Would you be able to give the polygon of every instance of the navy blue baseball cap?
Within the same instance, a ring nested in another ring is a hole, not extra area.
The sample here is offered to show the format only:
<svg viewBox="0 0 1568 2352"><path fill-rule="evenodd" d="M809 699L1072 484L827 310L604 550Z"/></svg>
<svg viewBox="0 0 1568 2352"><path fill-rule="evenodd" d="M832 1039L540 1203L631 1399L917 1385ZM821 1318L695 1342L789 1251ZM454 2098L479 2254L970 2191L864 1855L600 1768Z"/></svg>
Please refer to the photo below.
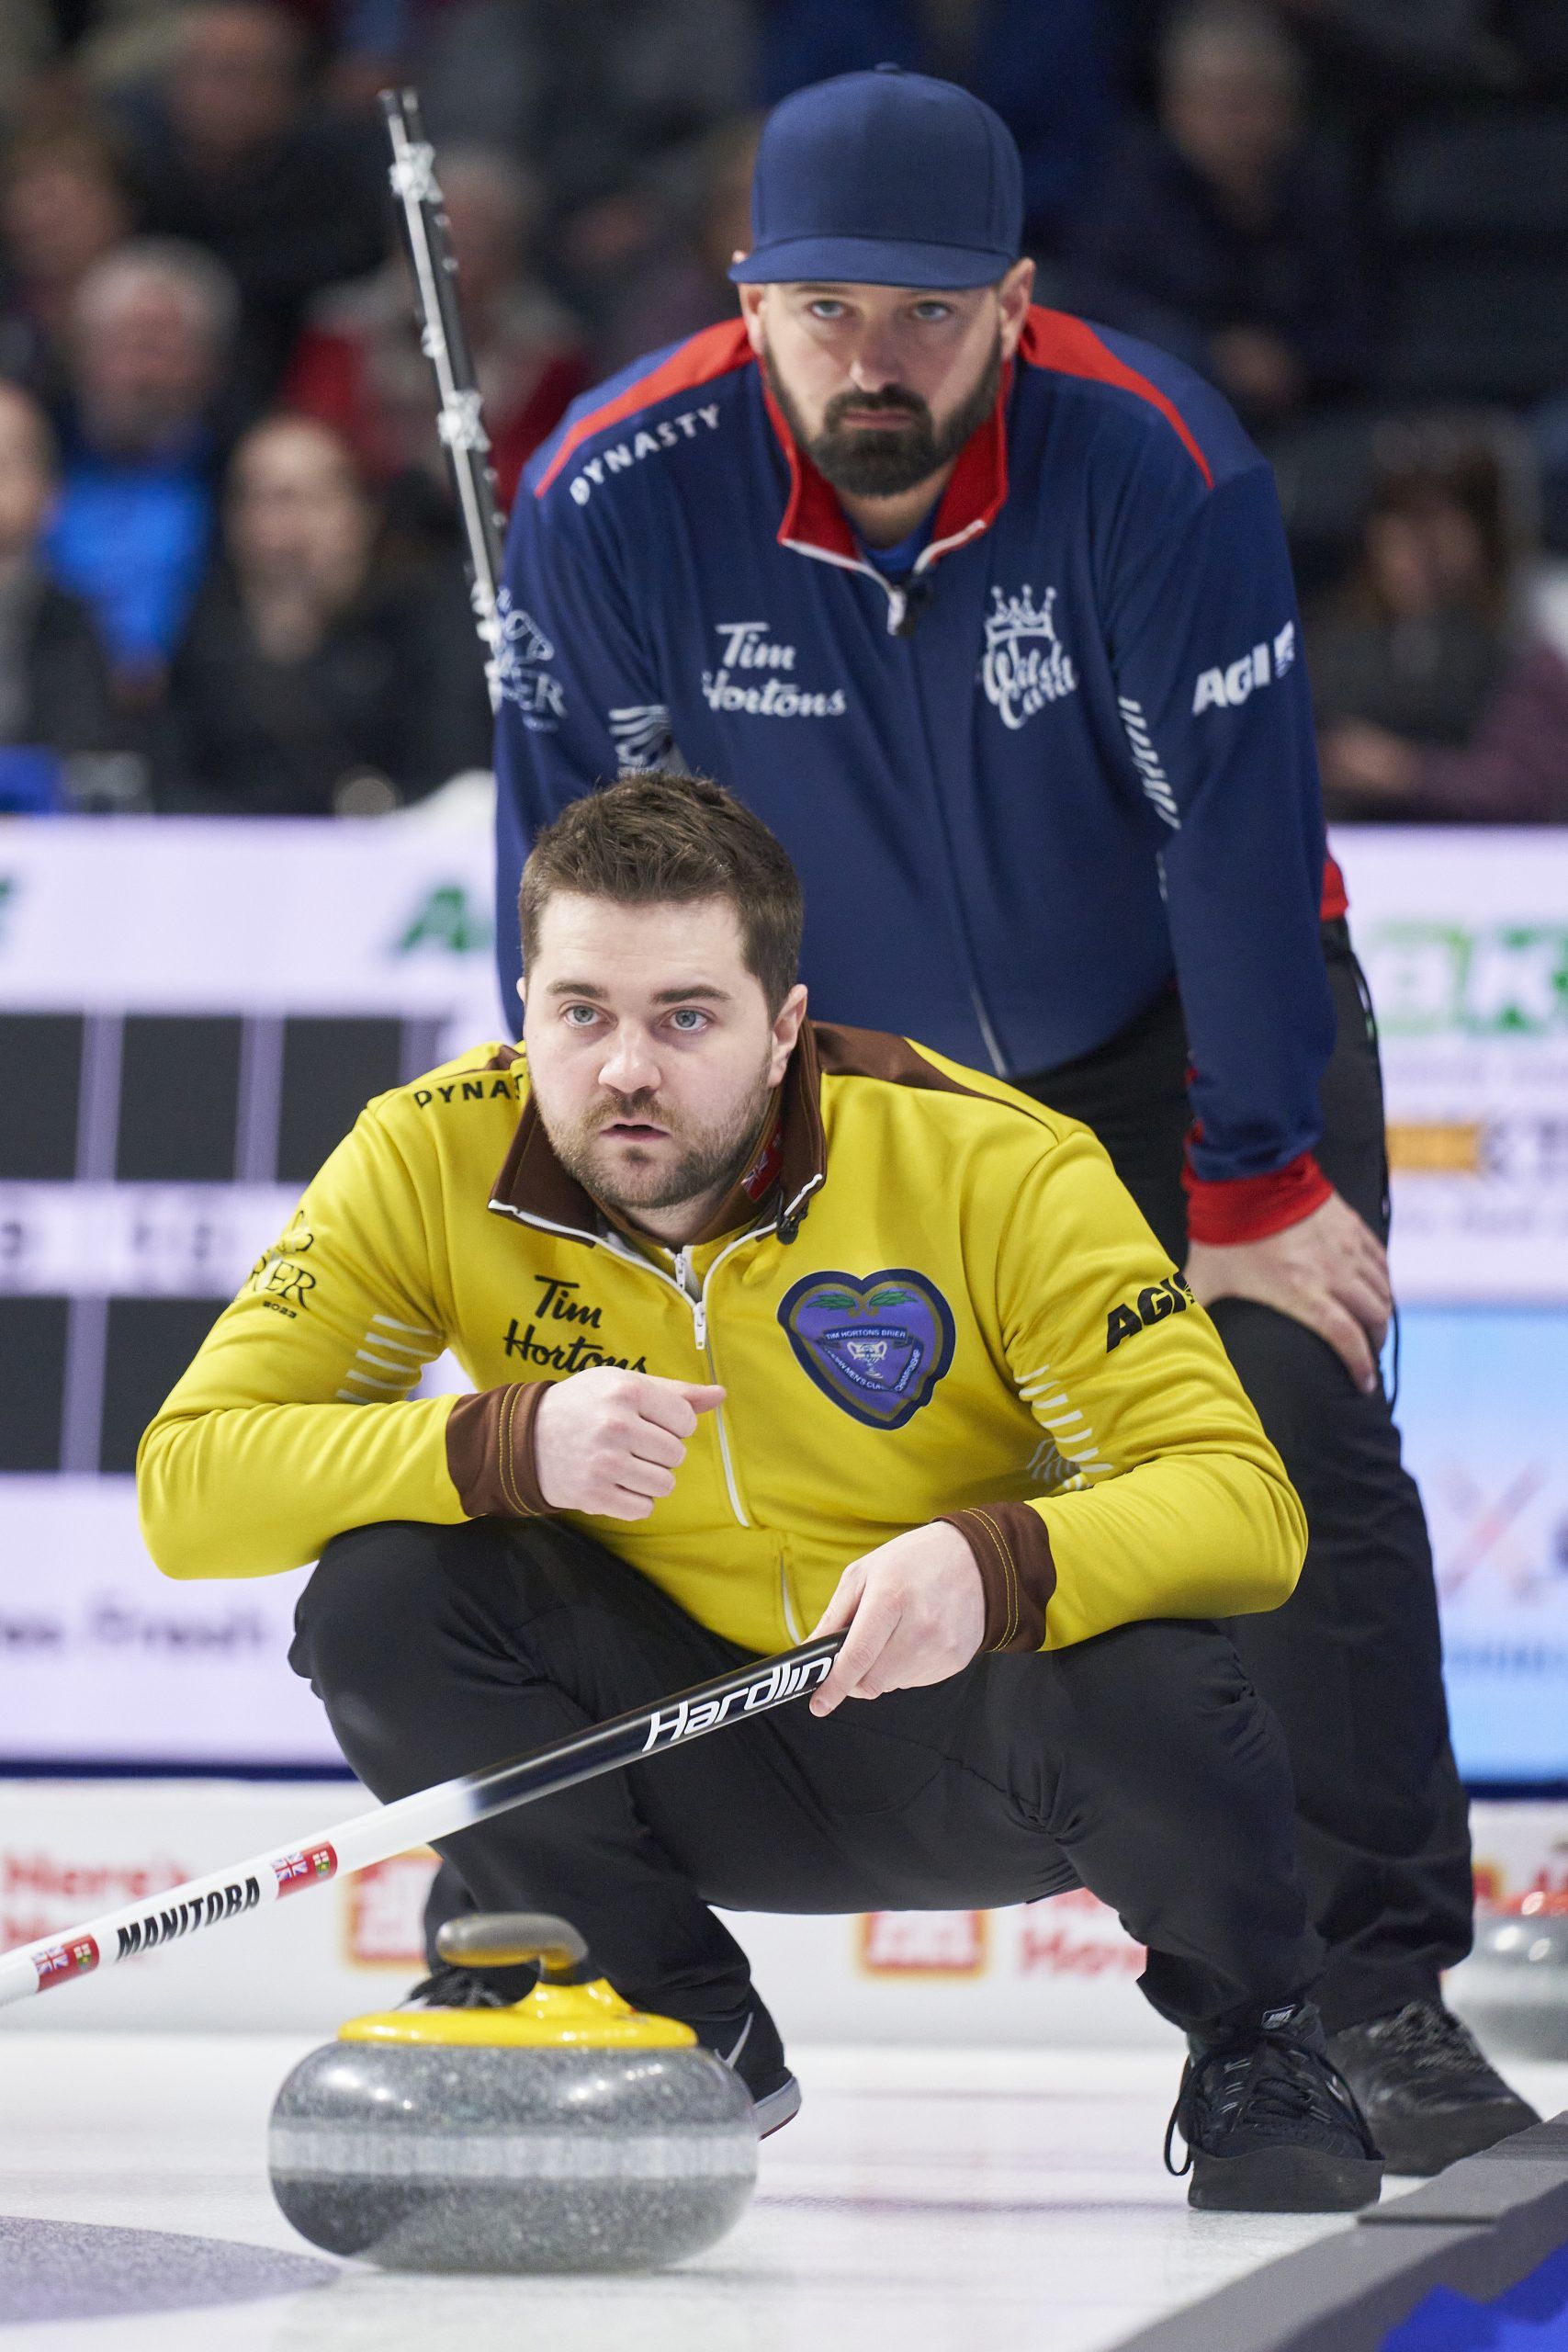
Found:
<svg viewBox="0 0 1568 2352"><path fill-rule="evenodd" d="M1022 232L1022 177L1017 144L1002 119L980 99L954 84L885 65L835 77L792 93L773 109L763 129L754 174L751 203L752 251L728 272L736 282L820 281L952 288L994 283L1019 259Z"/></svg>

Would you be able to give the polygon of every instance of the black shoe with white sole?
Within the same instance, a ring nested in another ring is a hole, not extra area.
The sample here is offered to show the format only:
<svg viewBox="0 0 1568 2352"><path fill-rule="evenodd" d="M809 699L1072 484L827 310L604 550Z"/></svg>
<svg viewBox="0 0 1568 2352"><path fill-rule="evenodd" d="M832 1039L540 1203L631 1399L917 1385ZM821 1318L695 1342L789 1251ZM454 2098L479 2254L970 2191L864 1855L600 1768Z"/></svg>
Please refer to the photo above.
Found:
<svg viewBox="0 0 1568 2352"><path fill-rule="evenodd" d="M754 1994L741 2008L721 2018L689 2020L702 2045L709 2050L737 2075L750 2097L760 2136L764 2138L792 2120L801 2106L800 2086L786 2065L782 2041L770 2013Z"/></svg>
<svg viewBox="0 0 1568 2352"><path fill-rule="evenodd" d="M1192 2046L1166 2140L1166 2165L1179 2176L1190 2168L1190 2205L1212 2211L1289 2212L1351 2211L1378 2199L1383 2164L1352 2093L1329 2059L1317 2010L1307 2003L1266 2011L1256 2030L1221 2043ZM1179 2168L1171 2160L1172 2143L1179 2133L1187 2145L1187 2158Z"/></svg>
<svg viewBox="0 0 1568 2352"><path fill-rule="evenodd" d="M1427 2177L1540 2120L1535 2109L1512 2091L1490 2065L1466 2028L1437 2000L1426 2000L1346 2029L1333 2036L1327 2046L1334 2064L1353 2089L1392 2173Z"/></svg>

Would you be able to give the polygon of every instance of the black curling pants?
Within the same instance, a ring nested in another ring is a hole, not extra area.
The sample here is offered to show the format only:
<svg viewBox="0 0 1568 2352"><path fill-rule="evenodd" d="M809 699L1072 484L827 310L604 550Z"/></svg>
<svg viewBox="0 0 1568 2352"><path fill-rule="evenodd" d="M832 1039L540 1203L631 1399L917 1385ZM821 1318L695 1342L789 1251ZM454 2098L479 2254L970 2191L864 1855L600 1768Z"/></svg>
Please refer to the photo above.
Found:
<svg viewBox="0 0 1568 2352"><path fill-rule="evenodd" d="M1231 1359L1305 1507L1311 1539L1295 1595L1279 1611L1231 1621L1227 1627L1250 1678L1282 1724L1298 1797L1300 1845L1314 1918L1329 1949L1319 1998L1329 2031L1438 1993L1439 1973L1471 1949L1472 1892L1467 1807L1450 1745L1431 1553L1420 1496L1404 1464L1389 1398L1359 1392L1332 1350L1310 1330L1257 1302L1217 1301L1213 1317ZM1093 1126L1164 1247L1179 1265L1186 1256L1186 1211L1179 1173L1190 1110L1186 1084L1187 1047L1179 1003L1173 993L1102 1049L1023 1083L1043 1102ZM1375 1029L1344 922L1325 925L1325 950L1337 1015L1337 1040L1321 1088L1324 1133L1317 1155L1325 1174L1382 1241L1389 1235L1383 1108Z"/></svg>
<svg viewBox="0 0 1568 2352"><path fill-rule="evenodd" d="M1150 1948L1143 1988L1156 2010L1206 2038L1311 1990L1322 1962L1296 1860L1291 1784L1280 1736L1220 1630L1198 1622L1134 1624L1056 1654L985 1658L941 1685L845 1704L823 1721L796 1702L472 1826L441 1845L456 1874L452 1908L539 1909L564 1915L586 1936L595 1967L637 2004L694 2022L738 2009L750 1985L746 1955L708 1906L799 1913L996 1906L1088 1886ZM747 1658L583 1533L555 1523L483 1521L451 1528L396 1521L346 1532L330 1544L299 1604L291 1663L311 1679L353 1768L382 1801L525 1750L726 1670Z"/></svg>

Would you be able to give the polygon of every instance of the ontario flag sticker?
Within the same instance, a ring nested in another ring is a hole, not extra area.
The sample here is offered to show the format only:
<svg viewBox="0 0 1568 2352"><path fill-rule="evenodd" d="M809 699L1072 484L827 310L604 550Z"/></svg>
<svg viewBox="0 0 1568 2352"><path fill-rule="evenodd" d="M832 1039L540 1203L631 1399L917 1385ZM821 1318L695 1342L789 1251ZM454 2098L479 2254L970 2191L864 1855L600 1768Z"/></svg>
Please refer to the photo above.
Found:
<svg viewBox="0 0 1568 2352"><path fill-rule="evenodd" d="M85 1936L51 1948L34 1959L39 1991L48 1990L64 1980L95 1971L99 1963L99 1948L94 1937Z"/></svg>
<svg viewBox="0 0 1568 2352"><path fill-rule="evenodd" d="M296 1850L275 1859L273 1865L279 1899L307 1886L333 1879L337 1872L338 1860L334 1848L329 1842L321 1841L307 1849Z"/></svg>

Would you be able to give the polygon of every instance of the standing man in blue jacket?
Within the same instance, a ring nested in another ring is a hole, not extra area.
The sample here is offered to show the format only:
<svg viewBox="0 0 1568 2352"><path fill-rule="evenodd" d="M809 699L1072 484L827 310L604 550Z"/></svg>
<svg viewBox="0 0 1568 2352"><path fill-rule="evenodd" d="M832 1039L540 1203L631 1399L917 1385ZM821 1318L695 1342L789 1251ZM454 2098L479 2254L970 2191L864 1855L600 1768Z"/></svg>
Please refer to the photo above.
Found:
<svg viewBox="0 0 1568 2352"><path fill-rule="evenodd" d="M1466 1806L1449 1744L1429 1541L1376 1366L1388 1316L1386 1173L1376 1043L1325 836L1292 582L1270 471L1213 390L1153 347L1031 305L1016 148L991 109L954 85L886 67L797 91L769 118L756 170L752 250L735 263L741 317L643 361L580 401L526 472L513 521L503 603L508 642L497 749L502 985L515 985L515 889L530 837L571 798L620 771L678 758L732 785L786 843L807 883L806 976L824 1017L908 1034L1092 1124L1165 1247L1206 1304L1306 1507L1313 1542L1297 1597L1231 1629L1255 1681L1283 1720L1297 1782L1303 1856L1331 1958L1321 1997L1334 2056L1355 2086L1393 2170L1428 2172L1532 2120L1442 2005L1438 1973L1469 1949L1472 1902ZM1082 1476L1066 1430L1056 1437L1062 1481ZM1141 1342L1136 1315L1107 1333L1107 1348Z"/></svg>

